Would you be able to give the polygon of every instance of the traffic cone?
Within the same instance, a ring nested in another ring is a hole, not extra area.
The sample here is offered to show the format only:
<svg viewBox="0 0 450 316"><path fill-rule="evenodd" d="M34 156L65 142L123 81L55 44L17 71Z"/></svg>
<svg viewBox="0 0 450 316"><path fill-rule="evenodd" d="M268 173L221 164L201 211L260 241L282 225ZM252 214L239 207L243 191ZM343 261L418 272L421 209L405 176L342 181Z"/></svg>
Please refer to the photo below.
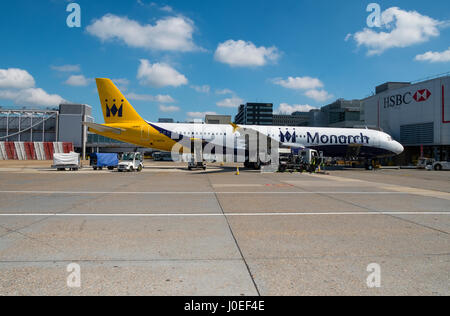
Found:
<svg viewBox="0 0 450 316"><path fill-rule="evenodd" d="M240 171L238 166L237 168L236 175L240 175Z"/></svg>

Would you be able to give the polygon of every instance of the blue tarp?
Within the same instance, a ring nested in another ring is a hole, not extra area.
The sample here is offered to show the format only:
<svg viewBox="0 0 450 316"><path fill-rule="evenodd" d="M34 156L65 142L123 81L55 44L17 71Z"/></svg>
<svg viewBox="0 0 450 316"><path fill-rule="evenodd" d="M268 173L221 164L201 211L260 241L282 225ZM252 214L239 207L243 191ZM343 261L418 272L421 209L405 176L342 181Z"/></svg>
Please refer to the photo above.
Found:
<svg viewBox="0 0 450 316"><path fill-rule="evenodd" d="M95 154L91 154L91 159L93 159L97 158L97 164L95 164L95 166L100 167L117 167L119 163L118 156L116 153L93 153Z"/></svg>

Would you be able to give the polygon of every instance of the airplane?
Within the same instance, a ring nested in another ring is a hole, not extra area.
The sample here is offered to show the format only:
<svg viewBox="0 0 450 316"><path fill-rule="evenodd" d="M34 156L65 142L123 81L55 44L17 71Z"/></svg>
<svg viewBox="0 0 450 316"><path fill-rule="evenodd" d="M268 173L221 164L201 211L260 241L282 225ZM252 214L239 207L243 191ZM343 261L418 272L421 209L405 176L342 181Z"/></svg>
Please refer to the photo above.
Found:
<svg viewBox="0 0 450 316"><path fill-rule="evenodd" d="M404 147L389 135L381 131L368 129L303 127L273 126L200 124L178 123L154 123L144 120L135 110L125 97L110 79L97 78L96 81L104 118L106 124L84 123L93 133L141 147L171 152L174 147L178 145L183 153L191 153L191 149L186 149L181 143L186 144L186 141L199 140L205 145L222 147L223 151L237 155L238 151L248 150L248 146L242 136L246 131L250 131L268 139L285 148L308 148L323 152L323 157L345 157L350 155L369 161L379 158L391 157L400 154L404 151ZM245 161L245 166L260 169L260 162Z"/></svg>

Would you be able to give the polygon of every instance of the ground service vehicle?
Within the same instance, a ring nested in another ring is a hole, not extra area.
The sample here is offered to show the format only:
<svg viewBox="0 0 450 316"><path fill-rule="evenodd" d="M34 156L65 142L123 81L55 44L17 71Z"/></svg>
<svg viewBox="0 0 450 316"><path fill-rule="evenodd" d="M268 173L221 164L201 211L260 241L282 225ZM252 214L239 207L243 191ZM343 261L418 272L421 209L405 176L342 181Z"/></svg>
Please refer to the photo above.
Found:
<svg viewBox="0 0 450 316"><path fill-rule="evenodd" d="M450 170L450 161L436 161L435 159L431 158L420 157L417 164L417 168L419 169L423 169L439 171L444 170Z"/></svg>
<svg viewBox="0 0 450 316"><path fill-rule="evenodd" d="M143 160L143 156L141 153L137 152L132 152L134 153L124 153L122 156L118 166L118 171L121 172L125 171L129 172L136 171L140 172L142 171L144 167Z"/></svg>
<svg viewBox="0 0 450 316"><path fill-rule="evenodd" d="M104 168L108 168L108 170L113 170L118 167L119 163L118 154L116 153L93 153L91 154L90 155L90 166L95 170L101 170Z"/></svg>
<svg viewBox="0 0 450 316"><path fill-rule="evenodd" d="M432 164L432 169L437 171L446 170L450 170L450 161L437 161Z"/></svg>
<svg viewBox="0 0 450 316"><path fill-rule="evenodd" d="M188 164L188 168L189 170L196 169L201 169L205 170L207 169L206 164L204 161L197 161L197 162L192 159L193 160L189 160Z"/></svg>
<svg viewBox="0 0 450 316"><path fill-rule="evenodd" d="M201 169L206 170L206 164L203 155L202 143L200 142L191 141L191 154L189 157L188 164L188 168L189 170L196 169Z"/></svg>
<svg viewBox="0 0 450 316"><path fill-rule="evenodd" d="M417 165L416 165L418 169L426 169L428 165L429 166L432 166L434 164L435 160L431 158L421 157L418 160Z"/></svg>
<svg viewBox="0 0 450 316"><path fill-rule="evenodd" d="M321 163L321 159L318 151L311 149L284 149L279 149L280 161L279 170L280 172L291 171L295 171L304 172L302 171L314 172Z"/></svg>
<svg viewBox="0 0 450 316"><path fill-rule="evenodd" d="M53 163L52 167L53 169L57 169L59 171L64 171L67 169L71 169L69 170L75 171L79 170L80 166L80 155L74 152L70 152L72 153L64 154L59 154L55 153L53 156Z"/></svg>

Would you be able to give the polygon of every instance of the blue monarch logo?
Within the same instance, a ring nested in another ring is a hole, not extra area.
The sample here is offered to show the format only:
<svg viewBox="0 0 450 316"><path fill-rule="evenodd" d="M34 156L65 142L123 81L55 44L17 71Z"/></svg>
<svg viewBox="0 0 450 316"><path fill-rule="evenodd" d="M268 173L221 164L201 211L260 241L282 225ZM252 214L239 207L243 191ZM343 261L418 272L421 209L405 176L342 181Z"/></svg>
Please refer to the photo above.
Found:
<svg viewBox="0 0 450 316"><path fill-rule="evenodd" d="M120 108L117 108L117 107L114 103L113 106L110 108L107 103L106 106L106 117L116 117L117 114L117 117L123 117L123 104L121 104Z"/></svg>
<svg viewBox="0 0 450 316"><path fill-rule="evenodd" d="M295 131L292 135L288 130L286 133L283 133L280 129L280 142L284 143L285 142L289 142L296 143L297 136Z"/></svg>

